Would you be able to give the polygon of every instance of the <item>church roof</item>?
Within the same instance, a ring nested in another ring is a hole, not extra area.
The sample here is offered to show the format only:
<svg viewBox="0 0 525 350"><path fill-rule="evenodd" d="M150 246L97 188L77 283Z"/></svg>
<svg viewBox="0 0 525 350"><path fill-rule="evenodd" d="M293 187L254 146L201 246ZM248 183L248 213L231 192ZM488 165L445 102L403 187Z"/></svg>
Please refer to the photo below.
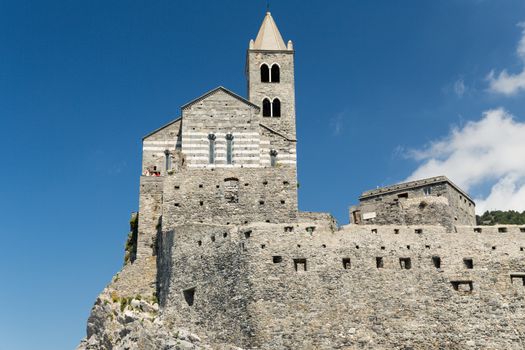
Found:
<svg viewBox="0 0 525 350"><path fill-rule="evenodd" d="M252 49L259 50L287 50L287 46L286 46L280 33L275 22L272 17L270 12L267 12L259 31Z"/></svg>
<svg viewBox="0 0 525 350"><path fill-rule="evenodd" d="M179 117L158 128L144 136L142 138L143 141L148 137L169 126L175 123L176 122L180 121L182 118L183 117Z"/></svg>
<svg viewBox="0 0 525 350"><path fill-rule="evenodd" d="M218 87L213 89L199 97L187 103L181 107L181 109L185 109L192 106L194 104L203 100L219 91L222 91L231 96L237 99L253 108L258 109L260 109L260 107L254 104L248 100L221 86Z"/></svg>

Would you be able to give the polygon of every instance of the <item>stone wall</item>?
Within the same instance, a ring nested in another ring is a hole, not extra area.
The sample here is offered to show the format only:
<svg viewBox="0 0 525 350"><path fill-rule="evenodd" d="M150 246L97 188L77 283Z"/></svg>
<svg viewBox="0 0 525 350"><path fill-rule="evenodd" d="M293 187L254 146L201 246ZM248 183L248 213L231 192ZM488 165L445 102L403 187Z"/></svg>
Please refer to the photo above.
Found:
<svg viewBox="0 0 525 350"><path fill-rule="evenodd" d="M161 227L162 205L164 182L164 177L159 177L141 176L140 181L139 210L138 231L137 254L137 259L152 256L155 248L155 240L158 232Z"/></svg>
<svg viewBox="0 0 525 350"><path fill-rule="evenodd" d="M201 99L183 107L182 142L182 150L188 161L188 166L200 168L204 167L259 166L260 162L259 109L227 91L220 88L211 92ZM227 134L233 136L232 149L233 155L231 164L227 164L226 153ZM209 164L209 135L215 135L215 159L213 163Z"/></svg>
<svg viewBox="0 0 525 350"><path fill-rule="evenodd" d="M455 225L475 225L474 203L462 193L445 181L425 184L422 180L420 186L405 186L406 184L400 184L398 189L391 190L393 186L368 192L361 196L359 206L350 208L350 223L385 225L393 224L400 225L422 224L427 225L441 225L453 232Z"/></svg>
<svg viewBox="0 0 525 350"><path fill-rule="evenodd" d="M159 273L163 294L161 300L164 311L174 323L189 322L191 331L210 334L211 339L218 343L231 343L249 348L272 349L347 349L352 348L375 349L522 349L525 341L525 311L522 306L525 295L525 228L516 226L494 227L457 227L458 233L445 232L442 226L389 226L349 225L333 231L329 223L310 222L275 224L262 223L233 227L197 225L178 227L165 234L161 244L163 266ZM193 305L188 304L183 291L194 288Z"/></svg>
<svg viewBox="0 0 525 350"><path fill-rule="evenodd" d="M295 168L259 168L227 169L223 168L209 169L190 169L165 177L163 196L163 230L168 230L174 226L183 223L233 224L242 224L256 221L267 222L282 222L295 221L297 214L297 188Z"/></svg>
<svg viewBox="0 0 525 350"><path fill-rule="evenodd" d="M294 51L272 51L248 50L247 61L248 99L254 104L262 107L262 100L266 98L272 100L278 97L281 102L281 117L262 117L261 122L271 128L281 132L291 139L295 139L296 135L295 130L296 125L295 120L295 93L294 70ZM280 69L280 83L265 83L261 82L260 66L265 63L270 67L275 63L279 65Z"/></svg>
<svg viewBox="0 0 525 350"><path fill-rule="evenodd" d="M181 147L181 118L171 122L152 133L146 136L143 140L143 149L142 174L145 174L147 169L154 170L154 168L163 175L165 175L169 169L165 168L168 163L166 161L166 150L168 153L168 157Z"/></svg>

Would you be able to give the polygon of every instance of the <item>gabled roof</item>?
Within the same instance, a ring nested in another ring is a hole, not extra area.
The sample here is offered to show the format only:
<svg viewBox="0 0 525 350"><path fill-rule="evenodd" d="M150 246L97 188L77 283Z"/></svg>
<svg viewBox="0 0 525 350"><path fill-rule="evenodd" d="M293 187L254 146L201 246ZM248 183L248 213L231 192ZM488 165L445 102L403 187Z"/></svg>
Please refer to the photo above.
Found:
<svg viewBox="0 0 525 350"><path fill-rule="evenodd" d="M287 140L292 142L296 142L297 141L296 139L292 139L287 136L284 134L269 127L261 123L259 123L260 126L282 137Z"/></svg>
<svg viewBox="0 0 525 350"><path fill-rule="evenodd" d="M259 31L252 49L259 50L287 50L287 46L286 46L280 33L275 22L272 17L270 12L267 12Z"/></svg>
<svg viewBox="0 0 525 350"><path fill-rule="evenodd" d="M167 127L182 119L182 117L179 117L174 120L171 121L157 129L153 131L142 137L142 141L143 140L148 137Z"/></svg>
<svg viewBox="0 0 525 350"><path fill-rule="evenodd" d="M199 102L212 95L220 91L224 92L231 96L248 105L251 107L259 110L261 108L248 100L223 87L219 86L220 87L215 88L199 97L187 103L180 108L183 109L183 110L190 107L194 104Z"/></svg>

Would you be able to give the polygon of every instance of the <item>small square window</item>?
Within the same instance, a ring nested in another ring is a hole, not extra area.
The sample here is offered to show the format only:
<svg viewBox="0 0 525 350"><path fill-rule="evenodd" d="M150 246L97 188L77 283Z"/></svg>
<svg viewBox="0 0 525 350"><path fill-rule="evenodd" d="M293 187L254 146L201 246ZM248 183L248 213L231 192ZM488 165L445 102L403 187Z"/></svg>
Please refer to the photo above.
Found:
<svg viewBox="0 0 525 350"><path fill-rule="evenodd" d="M469 258L464 258L463 260L464 264L467 269L473 269L473 259Z"/></svg>
<svg viewBox="0 0 525 350"><path fill-rule="evenodd" d="M307 271L307 264L306 259L294 259L294 264L295 270L299 272L302 271Z"/></svg>
<svg viewBox="0 0 525 350"><path fill-rule="evenodd" d="M282 256L273 256L272 259L273 263L281 263L282 261Z"/></svg>
<svg viewBox="0 0 525 350"><path fill-rule="evenodd" d="M441 269L441 258L438 256L433 256L432 258L432 262L435 268L439 269L440 267Z"/></svg>
<svg viewBox="0 0 525 350"><path fill-rule="evenodd" d="M343 258L342 261L343 267L346 271L346 269L350 269L351 267L351 262L350 258Z"/></svg>
<svg viewBox="0 0 525 350"><path fill-rule="evenodd" d="M411 259L409 258L400 258L399 260L401 269L411 269Z"/></svg>

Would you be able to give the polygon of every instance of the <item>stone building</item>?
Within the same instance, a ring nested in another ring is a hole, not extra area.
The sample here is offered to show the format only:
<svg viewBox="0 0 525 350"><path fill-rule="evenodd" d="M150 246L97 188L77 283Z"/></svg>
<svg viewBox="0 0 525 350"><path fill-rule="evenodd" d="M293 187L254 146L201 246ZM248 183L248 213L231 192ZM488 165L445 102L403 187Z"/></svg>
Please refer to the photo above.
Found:
<svg viewBox="0 0 525 350"><path fill-rule="evenodd" d="M129 261L96 300L88 322L87 336L78 349L197 349L196 344L207 344L214 349L405 349L522 349L525 342L525 226L474 226L474 201L444 176L363 192L359 206L351 209L351 224L339 227L330 214L298 212L297 199L293 50L292 42L285 44L270 13L267 13L255 41L250 41L247 57L248 100L220 86L182 106L180 117L144 137L138 225L134 216L127 246Z"/></svg>
<svg viewBox="0 0 525 350"><path fill-rule="evenodd" d="M222 87L218 87L181 106L181 117L145 136L143 140L143 172L140 189L140 213L138 257L151 255L160 219L164 229L178 223L189 222L223 224L244 224L255 221L268 222L296 221L297 213L296 148L294 66L294 52L292 42L285 44L269 11L265 17L255 41L251 40L247 51L246 74L248 89L248 100Z"/></svg>
<svg viewBox="0 0 525 350"><path fill-rule="evenodd" d="M475 204L469 195L444 176L430 178L408 182L366 191L359 198L360 202L359 206L350 208L350 222L356 224L397 225L411 225L415 224L430 225L441 225L451 230L457 225L476 225Z"/></svg>

